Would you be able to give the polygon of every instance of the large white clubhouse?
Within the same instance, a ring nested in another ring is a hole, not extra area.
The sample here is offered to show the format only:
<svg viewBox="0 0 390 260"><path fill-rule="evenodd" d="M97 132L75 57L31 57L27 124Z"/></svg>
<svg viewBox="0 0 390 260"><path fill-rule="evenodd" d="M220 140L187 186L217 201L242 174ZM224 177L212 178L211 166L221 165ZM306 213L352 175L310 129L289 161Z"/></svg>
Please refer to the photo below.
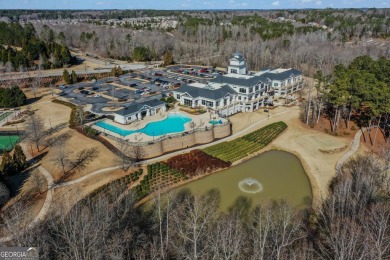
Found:
<svg viewBox="0 0 390 260"><path fill-rule="evenodd" d="M207 84L196 83L187 85L183 85L179 88L173 91L174 97L183 105L194 107L206 107L218 111L219 114L227 116L240 112L250 112L268 104L271 104L274 96L278 96L285 97L301 89L303 84L302 73L295 69L274 69L276 70L265 69L258 72L247 72L245 61L241 53L234 53L232 57L229 61L228 74L224 75L218 75L216 78L209 80Z"/></svg>

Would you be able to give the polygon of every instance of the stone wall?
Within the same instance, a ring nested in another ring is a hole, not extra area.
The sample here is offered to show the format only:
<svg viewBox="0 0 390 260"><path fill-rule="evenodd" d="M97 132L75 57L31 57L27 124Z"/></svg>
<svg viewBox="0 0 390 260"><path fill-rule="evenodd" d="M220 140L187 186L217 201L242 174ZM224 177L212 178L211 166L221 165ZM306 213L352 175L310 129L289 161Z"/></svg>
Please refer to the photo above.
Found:
<svg viewBox="0 0 390 260"><path fill-rule="evenodd" d="M170 138L165 139L159 142L142 146L145 151L145 159L156 157L170 152L187 148L196 145L209 143L217 139L223 138L229 136L231 133L231 124L226 124L226 125L214 127L207 131L198 131L181 136L177 136Z"/></svg>

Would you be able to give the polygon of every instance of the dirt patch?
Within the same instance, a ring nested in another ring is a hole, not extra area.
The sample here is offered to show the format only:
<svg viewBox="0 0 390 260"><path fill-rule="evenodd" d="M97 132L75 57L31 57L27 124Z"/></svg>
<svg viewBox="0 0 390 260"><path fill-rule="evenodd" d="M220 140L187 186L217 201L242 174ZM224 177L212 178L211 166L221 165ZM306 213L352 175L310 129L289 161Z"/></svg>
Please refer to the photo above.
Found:
<svg viewBox="0 0 390 260"><path fill-rule="evenodd" d="M323 116L315 126L308 126L302 122L302 125L307 128L310 129L316 130L321 132L336 136L339 136L349 138L352 140L354 136L359 129L355 122L351 121L349 123L348 128L345 121L341 120L336 134L331 134L331 122L328 118Z"/></svg>
<svg viewBox="0 0 390 260"><path fill-rule="evenodd" d="M370 132L366 131L363 133L360 141L368 151L373 152L379 154L382 150L384 146L389 145L390 145L390 141L389 140L386 144L386 140L383 131L377 128L370 130Z"/></svg>

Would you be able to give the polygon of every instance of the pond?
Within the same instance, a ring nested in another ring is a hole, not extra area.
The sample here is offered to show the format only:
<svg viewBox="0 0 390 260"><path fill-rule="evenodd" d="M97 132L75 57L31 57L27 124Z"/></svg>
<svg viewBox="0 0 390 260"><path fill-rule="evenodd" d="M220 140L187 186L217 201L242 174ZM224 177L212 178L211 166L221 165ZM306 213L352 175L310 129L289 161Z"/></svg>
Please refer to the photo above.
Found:
<svg viewBox="0 0 390 260"><path fill-rule="evenodd" d="M235 204L246 203L247 206L252 208L260 204L275 200L286 200L297 208L301 209L310 206L312 201L312 194L310 182L299 159L294 155L287 152L273 150L264 153L256 157L238 165L214 174L199 180L191 182L176 189L178 191L188 190L196 194L203 194L211 190L215 190L219 192L221 199L221 210L226 211Z"/></svg>

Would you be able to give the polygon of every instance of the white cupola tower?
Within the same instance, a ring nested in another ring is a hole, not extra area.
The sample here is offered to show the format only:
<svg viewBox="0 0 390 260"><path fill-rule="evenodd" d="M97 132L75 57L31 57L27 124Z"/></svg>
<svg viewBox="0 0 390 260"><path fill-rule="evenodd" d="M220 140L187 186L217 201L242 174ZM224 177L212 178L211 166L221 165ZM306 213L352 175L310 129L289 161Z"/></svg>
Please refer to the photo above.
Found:
<svg viewBox="0 0 390 260"><path fill-rule="evenodd" d="M238 52L237 52L233 54L231 59L229 59L228 73L236 74L240 74L243 75L247 73L246 62L246 60L244 59L242 54Z"/></svg>

